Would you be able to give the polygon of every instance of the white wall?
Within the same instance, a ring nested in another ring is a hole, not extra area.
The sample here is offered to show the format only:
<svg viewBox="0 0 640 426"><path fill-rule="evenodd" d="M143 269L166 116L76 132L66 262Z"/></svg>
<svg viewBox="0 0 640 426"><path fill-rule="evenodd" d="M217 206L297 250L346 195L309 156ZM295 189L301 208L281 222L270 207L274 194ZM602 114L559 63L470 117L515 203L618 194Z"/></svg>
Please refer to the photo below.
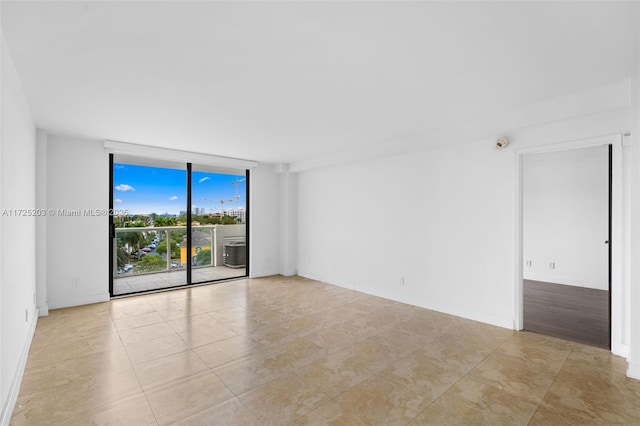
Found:
<svg viewBox="0 0 640 426"><path fill-rule="evenodd" d="M279 194L280 198L279 211L279 219L280 233L279 237L280 273L285 276L292 276L297 274L297 174L284 169L279 172Z"/></svg>
<svg viewBox="0 0 640 426"><path fill-rule="evenodd" d="M36 218L36 232L39 242L36 246L36 300L39 316L48 316L47 288L47 274L46 263L47 252L44 240L47 234L47 216L41 215ZM47 164L48 160L47 155L47 132L38 128L36 135L36 207L42 211L47 210Z"/></svg>
<svg viewBox="0 0 640 426"><path fill-rule="evenodd" d="M276 167L270 164L262 163L250 172L250 260L250 268L249 272L251 277L257 277L278 274L280 257L279 252L279 214L278 210L279 200L278 176Z"/></svg>
<svg viewBox="0 0 640 426"><path fill-rule="evenodd" d="M608 275L608 245L604 242L609 239L608 230L609 179L608 172L608 146L598 146L564 151L525 155L522 164L523 200L523 275L525 279L605 290L609 290Z"/></svg>
<svg viewBox="0 0 640 426"><path fill-rule="evenodd" d="M631 96L631 130L630 163L631 169L629 173L631 178L630 189L632 196L630 204L630 230L629 234L630 240L629 244L633 261L630 265L628 271L630 283L629 305L630 311L629 331L630 341L630 353L628 359L629 363L627 375L640 380L640 264L638 260L640 256L640 121L640 45L639 43L636 59L635 75L631 79ZM636 18L640 27L640 9Z"/></svg>
<svg viewBox="0 0 640 426"><path fill-rule="evenodd" d="M447 135L451 145L377 159L300 171L298 179L298 268L301 275L392 299L510 328L515 326L515 290L516 286L514 257L516 238L515 204L516 184L516 151L521 148L628 131L628 106L579 117L558 120L510 131L512 144L507 150L495 151L494 139L456 140L457 133ZM446 144L446 139L437 141L440 146Z"/></svg>
<svg viewBox="0 0 640 426"><path fill-rule="evenodd" d="M83 214L79 216L64 216L59 214L57 210L109 209L109 163L108 156L103 147L103 142L49 135L47 143L47 208L57 213L47 217L47 256L47 293L49 308L52 309L109 300L108 285L109 281L108 264L109 260L108 239L108 216L91 216Z"/></svg>
<svg viewBox="0 0 640 426"><path fill-rule="evenodd" d="M0 288L0 400L2 404L0 423L6 424L14 406L28 351L37 319L35 296L36 286L35 263L36 244L41 244L42 240L36 240L36 217L24 212L16 214L15 209L36 209L36 199L35 165L36 159L36 129L17 73L3 37L1 39L1 101L0 188Z"/></svg>

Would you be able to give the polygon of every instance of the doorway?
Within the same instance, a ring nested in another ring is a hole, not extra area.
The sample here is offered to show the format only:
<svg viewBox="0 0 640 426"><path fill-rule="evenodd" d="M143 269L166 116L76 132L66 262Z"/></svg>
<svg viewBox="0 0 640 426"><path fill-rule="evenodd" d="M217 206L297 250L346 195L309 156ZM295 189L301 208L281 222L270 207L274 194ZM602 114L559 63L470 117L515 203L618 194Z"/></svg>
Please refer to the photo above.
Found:
<svg viewBox="0 0 640 426"><path fill-rule="evenodd" d="M522 157L522 236L523 328L528 330L604 348L611 348L611 267L612 145L602 145L558 151L528 154Z"/></svg>
<svg viewBox="0 0 640 426"><path fill-rule="evenodd" d="M115 154L110 154L110 207L114 214L110 218L110 296L119 296L166 289L248 276L248 252L249 248L248 227L249 212L248 193L249 171Z"/></svg>

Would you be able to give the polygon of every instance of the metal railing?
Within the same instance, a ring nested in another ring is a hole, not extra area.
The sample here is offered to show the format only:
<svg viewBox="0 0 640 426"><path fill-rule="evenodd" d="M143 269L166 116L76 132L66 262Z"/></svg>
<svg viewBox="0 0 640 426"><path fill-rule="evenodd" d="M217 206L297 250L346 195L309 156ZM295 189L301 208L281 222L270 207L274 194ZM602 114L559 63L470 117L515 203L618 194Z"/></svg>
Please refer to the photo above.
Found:
<svg viewBox="0 0 640 426"><path fill-rule="evenodd" d="M186 263L191 262L192 268L217 267L218 248L217 239L217 225L200 225L192 227L192 253L186 253L186 226L115 228L114 257L114 278L122 278L137 275L162 273L186 269ZM164 243L164 253L157 253L158 248Z"/></svg>

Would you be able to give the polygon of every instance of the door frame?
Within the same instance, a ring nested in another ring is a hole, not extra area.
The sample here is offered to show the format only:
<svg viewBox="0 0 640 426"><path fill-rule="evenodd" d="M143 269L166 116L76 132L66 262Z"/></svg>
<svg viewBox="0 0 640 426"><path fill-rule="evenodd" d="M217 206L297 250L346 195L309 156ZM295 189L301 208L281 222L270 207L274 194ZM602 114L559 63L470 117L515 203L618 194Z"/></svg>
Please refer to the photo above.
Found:
<svg viewBox="0 0 640 426"><path fill-rule="evenodd" d="M608 145L612 146L611 157L610 183L611 187L610 198L610 221L611 231L609 248L610 252L610 278L611 352L617 355L626 356L628 352L628 346L623 344L623 320L622 316L624 299L623 295L624 289L622 278L622 260L623 194L622 146L622 134L556 143L518 149L515 153L515 243L514 316L514 329L523 330L523 196L523 157L527 155L561 151Z"/></svg>
<svg viewBox="0 0 640 426"><path fill-rule="evenodd" d="M244 279L250 277L249 251L250 251L250 193L250 168L238 169L238 171L243 170L246 181L245 194L244 193L245 203L245 271L244 275L230 278L225 278L207 281L199 281L194 283L192 279L192 264L188 260L185 272L186 281L184 284L152 290L145 290L115 295L114 288L115 255L114 251L115 247L116 229L113 219L113 215L109 215L109 254L108 258L109 264L109 294L111 298L125 297L161 291L168 291L183 288L217 283L227 281L231 279ZM186 177L186 218L187 222L186 229L186 253L192 253L192 182L193 163L189 161L184 162ZM114 161L115 153L109 152L109 211L114 212ZM161 167L159 166L149 166L152 167Z"/></svg>

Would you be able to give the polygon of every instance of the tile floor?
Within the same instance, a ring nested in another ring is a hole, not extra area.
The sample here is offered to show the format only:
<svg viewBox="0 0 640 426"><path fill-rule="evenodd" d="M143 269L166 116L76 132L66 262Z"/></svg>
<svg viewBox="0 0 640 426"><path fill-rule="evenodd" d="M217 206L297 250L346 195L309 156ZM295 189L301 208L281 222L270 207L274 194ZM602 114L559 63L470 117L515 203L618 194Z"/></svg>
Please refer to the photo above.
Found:
<svg viewBox="0 0 640 426"><path fill-rule="evenodd" d="M244 280L115 300L105 303L52 311L49 316L39 320L17 404L11 420L11 425L85 425L89 424L136 425L377 425L444 425L448 424L493 425L640 425L640 382L625 378L626 361L603 350L527 332L516 332L430 311L297 277L272 277L262 279Z"/></svg>

